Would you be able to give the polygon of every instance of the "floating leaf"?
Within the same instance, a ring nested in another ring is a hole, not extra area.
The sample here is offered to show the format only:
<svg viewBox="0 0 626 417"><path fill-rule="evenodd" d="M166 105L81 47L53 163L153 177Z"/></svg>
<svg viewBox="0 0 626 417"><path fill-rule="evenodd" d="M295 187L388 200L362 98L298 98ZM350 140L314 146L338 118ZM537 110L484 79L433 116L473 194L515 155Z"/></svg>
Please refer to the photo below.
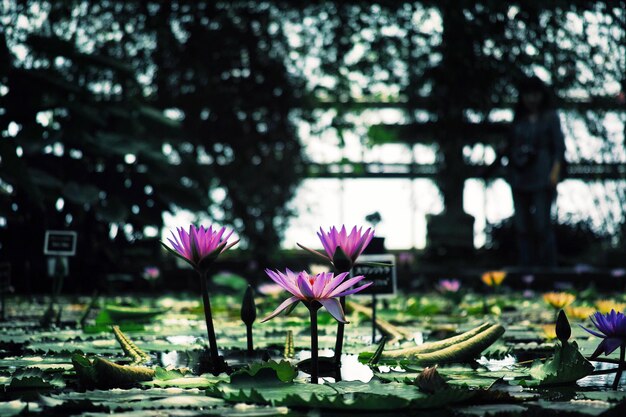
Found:
<svg viewBox="0 0 626 417"><path fill-rule="evenodd" d="M539 361L535 361L530 370L530 375L533 379L526 379L521 381L520 384L525 386L548 385L557 385L573 383L582 378L589 375L594 369L593 365L580 353L576 342L557 345L554 352L554 356L550 358L543 363Z"/></svg>
<svg viewBox="0 0 626 417"><path fill-rule="evenodd" d="M254 363L236 372L231 375L231 384L236 385L252 385L252 386L292 382L298 373L297 369L288 362L284 361L277 362L275 361L267 361L269 362Z"/></svg>
<svg viewBox="0 0 626 417"><path fill-rule="evenodd" d="M61 375L57 374L48 374L39 369L29 368L18 370L9 378L5 387L6 391L25 390L41 390L57 388L61 388L65 386L65 383Z"/></svg>
<svg viewBox="0 0 626 417"><path fill-rule="evenodd" d="M155 308L143 306L134 307L132 306L105 305L105 309L114 322L123 321L147 321L155 317L168 311L168 308Z"/></svg>

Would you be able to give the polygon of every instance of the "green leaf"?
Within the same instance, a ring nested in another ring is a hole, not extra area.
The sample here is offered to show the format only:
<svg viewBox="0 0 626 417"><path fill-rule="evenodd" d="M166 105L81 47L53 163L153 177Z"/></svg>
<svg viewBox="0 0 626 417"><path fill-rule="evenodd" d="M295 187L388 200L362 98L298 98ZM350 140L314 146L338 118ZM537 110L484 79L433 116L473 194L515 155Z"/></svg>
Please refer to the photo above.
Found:
<svg viewBox="0 0 626 417"><path fill-rule="evenodd" d="M163 380L157 377L153 380L140 383L141 386L148 387L171 388L194 389L194 388L205 389L213 387L215 384L228 381L228 376L225 374L221 374L217 376L209 374L199 376L187 375L183 377L171 379Z"/></svg>
<svg viewBox="0 0 626 417"><path fill-rule="evenodd" d="M11 377L9 383L5 385L5 389L9 391L18 390L41 390L46 389L61 388L65 386L62 376L58 374L48 374L39 369L31 368L27 368L16 371Z"/></svg>
<svg viewBox="0 0 626 417"><path fill-rule="evenodd" d="M184 378L185 375L182 370L178 369L166 369L162 367L155 367L155 378L164 381L180 378Z"/></svg>
<svg viewBox="0 0 626 417"><path fill-rule="evenodd" d="M555 349L554 356L550 358L543 363L539 361L535 361L530 370L531 380L526 379L521 381L519 385L528 386L537 386L570 384L590 374L594 370L593 366L580 352L575 341L571 343L558 344Z"/></svg>
<svg viewBox="0 0 626 417"><path fill-rule="evenodd" d="M218 395L230 402L247 402L277 406L282 406L304 408L318 408L340 410L386 411L405 409L423 409L436 408L466 400L472 397L475 393L468 390L455 388L439 392L432 395L421 393L416 387L401 383L389 383L383 384L378 381L372 381L365 383L358 381L343 381L338 383L324 384L309 384L295 383L286 385L248 388L238 389L232 386L220 384L208 391L209 395Z"/></svg>
<svg viewBox="0 0 626 417"><path fill-rule="evenodd" d="M287 361L267 361L269 362L255 363L232 374L230 381L233 386L247 386L270 385L280 383L288 383L292 382L298 373L297 369Z"/></svg>
<svg viewBox="0 0 626 417"><path fill-rule="evenodd" d="M105 310L109 315L113 322L124 321L148 321L155 317L168 311L170 309L164 308L155 308L144 306L132 307L134 306L128 306L106 305Z"/></svg>
<svg viewBox="0 0 626 417"><path fill-rule="evenodd" d="M397 129L395 127L386 125L373 125L369 127L367 134L368 139L368 143L372 145L377 145L389 143L393 143L398 142L399 138Z"/></svg>

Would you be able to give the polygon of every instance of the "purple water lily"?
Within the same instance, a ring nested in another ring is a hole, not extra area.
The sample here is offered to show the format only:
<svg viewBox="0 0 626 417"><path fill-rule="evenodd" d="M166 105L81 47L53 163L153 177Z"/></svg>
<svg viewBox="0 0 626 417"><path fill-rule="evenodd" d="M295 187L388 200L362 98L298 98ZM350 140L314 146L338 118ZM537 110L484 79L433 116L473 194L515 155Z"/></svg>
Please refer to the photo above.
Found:
<svg viewBox="0 0 626 417"><path fill-rule="evenodd" d="M279 305L270 315L263 319L264 322L273 318L296 302L301 301L308 305L317 302L326 308L331 315L339 322L346 323L344 312L338 298L344 296L356 293L373 284L370 282L356 288L351 288L362 280L365 276L357 276L346 280L348 273L342 273L335 276L333 273L329 272L310 275L306 272L302 272L296 273L288 269L283 273L279 271L266 270L267 275L276 283L292 294L292 296Z"/></svg>
<svg viewBox="0 0 626 417"><path fill-rule="evenodd" d="M374 231L369 227L364 233L361 228L354 227L349 234L343 224L340 230L333 226L327 233L321 228L317 234L325 250L325 254L298 244L301 248L306 250L329 261L333 266L336 274L350 271L354 265L357 259L369 244L374 236ZM335 349L335 360L337 365L339 365L341 356L343 349L344 325L342 321L338 321ZM340 296L339 303L340 307L345 307L345 296Z"/></svg>
<svg viewBox="0 0 626 417"><path fill-rule="evenodd" d="M284 310L294 306L300 300L308 309L310 314L311 334L311 363L310 374L312 383L318 383L319 366L318 361L318 338L317 311L323 306L341 325L347 323L343 308L338 298L361 291L373 283L369 282L356 288L351 288L360 282L365 276L357 276L346 280L349 273L345 272L337 275L330 272L324 272L313 275L303 271L296 273L288 269L283 273L266 269L267 275L277 284L292 294L292 296L279 305L271 314L261 321L264 322L273 318Z"/></svg>
<svg viewBox="0 0 626 417"><path fill-rule="evenodd" d="M226 368L225 362L219 355L212 316L210 300L207 285L207 276L211 263L223 252L236 244L239 240L229 243L228 240L234 231L226 232L226 228L215 229L211 226L207 227L190 225L188 233L184 228L177 228L177 236L172 230L172 238L168 238L171 248L161 241L162 246L171 253L189 263L199 273L202 299L212 364L210 371L217 375Z"/></svg>
<svg viewBox="0 0 626 417"><path fill-rule="evenodd" d="M325 250L325 254L298 244L302 248L310 252L326 259L330 262L337 268L337 262L338 248L345 255L349 264L347 269L350 269L354 264L359 256L371 241L374 236L374 231L369 227L364 233L361 228L354 227L349 234L344 226L339 230L333 226L327 233L321 228L317 234Z"/></svg>
<svg viewBox="0 0 626 417"><path fill-rule="evenodd" d="M226 233L226 227L214 230L212 226L207 227L190 225L188 232L183 227L177 228L177 235L172 231L172 238L167 238L173 248L171 248L164 244L162 245L172 253L188 262L197 270L205 269L211 261L215 260L217 256L237 243L238 241L227 243L233 232Z"/></svg>
<svg viewBox="0 0 626 417"><path fill-rule="evenodd" d="M626 347L626 317L623 313L613 310L609 313L605 314L598 312L589 317L599 332L582 327L586 331L595 336L602 338L603 340L591 356L591 358L595 358L602 353L609 355L619 347Z"/></svg>

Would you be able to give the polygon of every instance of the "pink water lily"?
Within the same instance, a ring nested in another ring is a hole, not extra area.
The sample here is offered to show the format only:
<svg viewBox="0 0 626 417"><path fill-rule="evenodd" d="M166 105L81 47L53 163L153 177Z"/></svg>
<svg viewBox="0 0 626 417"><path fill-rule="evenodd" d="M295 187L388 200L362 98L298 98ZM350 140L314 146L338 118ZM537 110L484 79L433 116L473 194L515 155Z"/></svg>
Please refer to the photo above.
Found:
<svg viewBox="0 0 626 417"><path fill-rule="evenodd" d="M445 293L455 293L459 291L461 285L459 280L455 279L443 279L438 282L437 288L440 292Z"/></svg>
<svg viewBox="0 0 626 417"><path fill-rule="evenodd" d="M167 250L185 260L196 269L202 269L208 261L214 260L217 256L237 243L238 241L227 243L233 232L226 233L226 227L214 230L212 226L207 227L190 225L188 232L182 227L176 229L177 234L172 231L172 238L167 238L172 247L162 244Z"/></svg>
<svg viewBox="0 0 626 417"><path fill-rule="evenodd" d="M160 242L167 251L189 263L198 273L200 280L201 292L211 359L211 372L218 374L224 371L227 367L223 359L219 354L213 321L209 295L206 278L211 264L224 251L236 244L239 240L229 243L228 240L234 231L227 233L225 227L214 230L212 226L207 227L190 225L188 232L183 228L177 228L177 234L172 231L172 238L167 238L172 247Z"/></svg>
<svg viewBox="0 0 626 417"><path fill-rule="evenodd" d="M310 252L327 259L337 267L335 258L339 248L349 260L351 267L371 241L374 236L374 231L369 227L364 233L361 228L354 227L349 234L344 226L339 230L333 226L327 233L321 228L317 234L325 250L325 254L305 247L299 244L300 247Z"/></svg>
<svg viewBox="0 0 626 417"><path fill-rule="evenodd" d="M262 321L264 322L273 318L295 303L301 301L308 305L313 302L318 302L327 309L330 314L338 321L343 323L347 323L344 313L338 298L344 296L356 293L366 288L373 283L370 282L356 288L351 288L365 278L364 276L357 276L346 280L347 272L336 275L330 272L320 273L315 275L311 275L306 272L302 272L296 273L288 269L283 273L279 271L266 270L267 275L276 283L293 295L280 305L268 316Z"/></svg>

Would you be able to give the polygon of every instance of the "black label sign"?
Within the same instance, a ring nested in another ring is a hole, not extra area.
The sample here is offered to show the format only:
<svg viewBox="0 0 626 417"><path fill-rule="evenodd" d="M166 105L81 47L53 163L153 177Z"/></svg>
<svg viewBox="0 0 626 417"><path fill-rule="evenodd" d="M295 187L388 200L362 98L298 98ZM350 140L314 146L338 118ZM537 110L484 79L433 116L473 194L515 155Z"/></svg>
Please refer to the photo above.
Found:
<svg viewBox="0 0 626 417"><path fill-rule="evenodd" d="M55 231L51 230L46 232L44 246L44 255L67 256L74 256L76 252L76 247L77 233L74 231Z"/></svg>
<svg viewBox="0 0 626 417"><path fill-rule="evenodd" d="M373 284L356 295L374 294L379 295L388 295L395 294L397 286L396 277L395 257L392 255L361 255L358 260L352 271L352 276L364 275L365 279L358 283L357 287L367 282L373 282Z"/></svg>

